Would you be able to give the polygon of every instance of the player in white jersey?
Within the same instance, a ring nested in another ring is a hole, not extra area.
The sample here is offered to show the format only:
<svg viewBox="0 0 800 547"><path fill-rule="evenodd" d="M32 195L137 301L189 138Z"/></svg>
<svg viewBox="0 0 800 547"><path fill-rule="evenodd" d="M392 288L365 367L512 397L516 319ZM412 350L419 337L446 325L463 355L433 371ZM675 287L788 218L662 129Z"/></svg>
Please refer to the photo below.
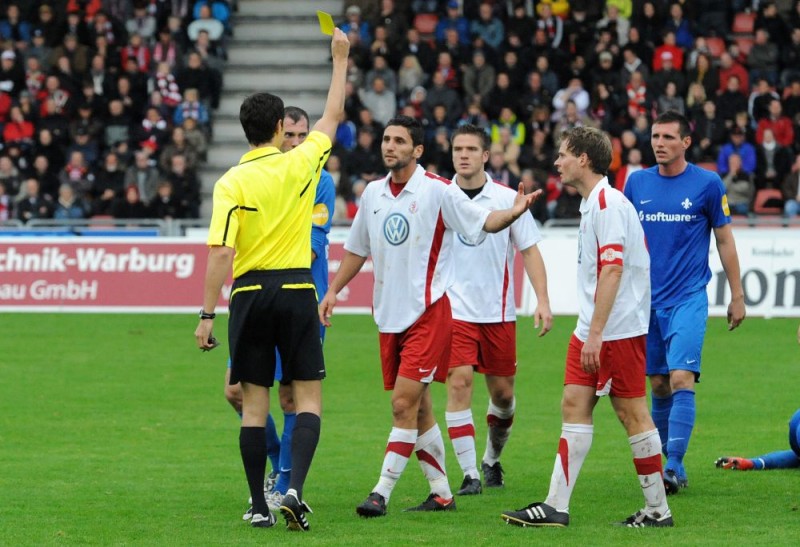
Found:
<svg viewBox="0 0 800 547"><path fill-rule="evenodd" d="M662 479L661 441L649 412L646 400L645 351L650 309L650 263L643 232L633 205L618 191L611 187L605 174L611 161L611 142L605 133L590 127L577 127L564 132L555 164L564 184L572 186L582 195L578 258L578 285L579 319L568 348L562 408L562 431L547 499L516 511L509 511L501 515L506 522L522 526L567 526L569 522L569 503L572 492L593 438L593 411L600 397L608 394L613 407L628 435L635 467L646 503L645 507L618 524L630 527L665 527L674 525Z"/></svg>
<svg viewBox="0 0 800 547"><path fill-rule="evenodd" d="M444 443L432 409L429 383L446 379L452 324L451 308L446 292L453 280L452 246L454 229L472 243L480 242L486 234L501 231L525 213L541 192L525 195L521 185L511 208L491 211L474 204L465 194L448 180L426 172L416 164L423 151L423 129L419 122L410 117L400 116L388 121L380 147L384 163L390 172L385 178L371 182L365 190L345 246L346 254L320 306L320 319L326 327L336 302L336 296L360 270L368 256L372 255L374 276L373 309L379 332L384 388L392 391L393 427L389 436L379 480L366 500L355 509L363 517L383 516L392 491L413 452L417 454L423 472L430 484L430 496L410 511L442 511L456 509L445 471Z"/></svg>
<svg viewBox="0 0 800 547"><path fill-rule="evenodd" d="M448 398L446 412L447 429L458 461L465 476L457 495L481 494L482 487L476 463L475 430L471 408L474 371L484 374L490 397L486 418L488 429L486 448L481 463L486 487L503 487L503 470L499 460L510 433L515 411L514 384L516 369L516 321L513 272L515 249L520 249L526 272L537 296L537 306L534 312L534 327L542 326L539 336L546 334L552 327L545 266L537 246L542 237L531 214L525 214L506 229L488 236L479 246L471 244L458 234L454 234L455 283L448 289L453 318L453 332L448 380ZM512 206L516 193L511 188L493 181L483 168L488 158L490 141L488 135L479 127L467 124L455 129L451 147L456 174L453 180L464 193L477 204L490 209L502 209Z"/></svg>

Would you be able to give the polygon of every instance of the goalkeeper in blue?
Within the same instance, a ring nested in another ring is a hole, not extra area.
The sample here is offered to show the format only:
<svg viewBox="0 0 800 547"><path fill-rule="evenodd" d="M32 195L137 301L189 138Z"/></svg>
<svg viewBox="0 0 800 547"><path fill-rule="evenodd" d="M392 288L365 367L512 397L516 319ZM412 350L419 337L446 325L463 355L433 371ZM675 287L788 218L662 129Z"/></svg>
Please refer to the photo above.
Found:
<svg viewBox="0 0 800 547"><path fill-rule="evenodd" d="M790 450L777 451L749 458L729 456L724 456L717 459L715 464L718 468L743 471L751 470L786 469L800 467L800 409L798 409L789 421L789 442Z"/></svg>
<svg viewBox="0 0 800 547"><path fill-rule="evenodd" d="M739 264L725 188L718 174L689 163L684 154L692 146L691 129L687 118L674 111L667 111L658 116L651 126L651 142L657 165L631 174L623 192L636 209L645 233L651 258L651 310L647 346L647 373L652 391L651 414L659 433L667 458L664 468L664 483L668 494L674 494L689 484L683 460L695 425L695 385L701 374L701 355L708 314L707 286L712 277L708 257L712 232L718 254L728 281L731 297L727 312L728 330L736 329L744 320L746 312Z"/></svg>

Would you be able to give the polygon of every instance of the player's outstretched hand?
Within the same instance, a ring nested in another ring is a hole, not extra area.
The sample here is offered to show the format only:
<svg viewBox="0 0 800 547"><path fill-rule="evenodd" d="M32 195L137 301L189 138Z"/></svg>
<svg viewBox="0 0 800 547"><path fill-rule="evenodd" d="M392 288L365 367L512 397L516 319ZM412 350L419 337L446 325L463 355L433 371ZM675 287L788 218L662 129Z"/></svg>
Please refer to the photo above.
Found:
<svg viewBox="0 0 800 547"><path fill-rule="evenodd" d="M333 315L333 310L336 304L337 300L336 294L330 291L329 290L320 302L318 307L319 317L321 324L326 327L331 327L330 317Z"/></svg>
<svg viewBox="0 0 800 547"><path fill-rule="evenodd" d="M334 60L340 59L347 60L349 54L350 44L346 34L340 28L335 28L332 36L331 49L332 56Z"/></svg>
<svg viewBox="0 0 800 547"><path fill-rule="evenodd" d="M518 217L525 213L542 194L544 192L540 189L525 195L524 186L521 182L518 187L518 193L515 198L512 210L515 216Z"/></svg>

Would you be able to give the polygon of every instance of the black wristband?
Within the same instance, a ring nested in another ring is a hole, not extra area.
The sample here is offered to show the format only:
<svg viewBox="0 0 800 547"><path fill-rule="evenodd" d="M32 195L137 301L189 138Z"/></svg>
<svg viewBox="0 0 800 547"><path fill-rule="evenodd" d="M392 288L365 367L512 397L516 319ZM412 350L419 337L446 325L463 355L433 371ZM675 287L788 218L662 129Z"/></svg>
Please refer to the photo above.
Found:
<svg viewBox="0 0 800 547"><path fill-rule="evenodd" d="M205 312L201 307L200 313L199 311L199 316L201 320L205 320L207 319L212 320L216 317L216 313L209 313Z"/></svg>

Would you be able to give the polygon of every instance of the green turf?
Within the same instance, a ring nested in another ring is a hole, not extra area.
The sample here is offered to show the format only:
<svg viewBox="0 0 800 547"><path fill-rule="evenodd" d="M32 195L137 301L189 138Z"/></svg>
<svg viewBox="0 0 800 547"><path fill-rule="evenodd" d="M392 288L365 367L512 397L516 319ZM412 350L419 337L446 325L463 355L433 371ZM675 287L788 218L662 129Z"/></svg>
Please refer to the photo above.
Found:
<svg viewBox="0 0 800 547"><path fill-rule="evenodd" d="M558 317L554 331L543 339L533 337L529 318L521 318L517 408L513 435L502 460L507 473L507 488L458 500L458 512L443 514L406 514L400 509L423 501L428 491L417 464L412 460L394 493L386 519L362 520L353 511L377 480L390 424L389 394L382 392L375 329L369 317L336 316L326 344L329 377L324 384L324 417L321 443L305 491L313 510L310 534L291 534L282 527L256 531L240 520L248 494L238 453L238 419L222 398L226 344L209 354L194 348L194 316L154 315L4 314L4 342L0 356L0 545L85 544L191 545L252 544L276 541L321 544L427 544L510 545L528 543L594 545L676 541L688 545L795 545L800 537L799 470L741 473L714 469L713 460L723 454L751 455L787 447L786 420L797 407L800 354L795 338L798 320L750 318L737 332L727 333L722 319L711 319L705 345L703 382L698 386L698 423L687 460L690 488L670 500L677 527L671 530L626 530L609 526L643 505L625 436L606 401L597 406L594 443L571 501L572 524L567 530L521 529L502 524L500 511L519 508L546 495L560 428L559 406L564 357L574 318ZM486 389L477 389L474 407L480 454L485 441ZM451 486L457 487L462 477L447 441ZM444 387L434 386L435 411L443 425ZM224 334L225 318L217 321L217 334Z"/></svg>

